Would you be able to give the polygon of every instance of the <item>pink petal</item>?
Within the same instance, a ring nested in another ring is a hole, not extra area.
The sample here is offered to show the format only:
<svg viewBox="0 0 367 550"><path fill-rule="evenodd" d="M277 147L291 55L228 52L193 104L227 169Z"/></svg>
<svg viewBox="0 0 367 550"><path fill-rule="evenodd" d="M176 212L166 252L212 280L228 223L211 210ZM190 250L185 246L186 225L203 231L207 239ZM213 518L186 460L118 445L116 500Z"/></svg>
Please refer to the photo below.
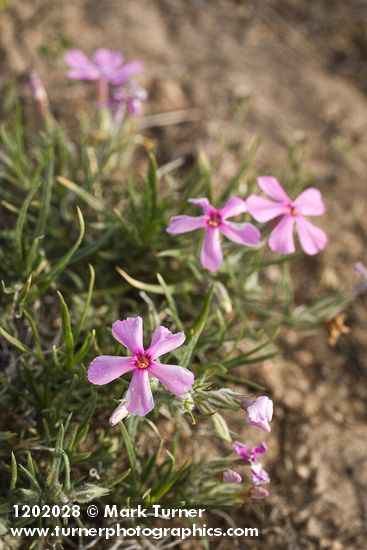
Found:
<svg viewBox="0 0 367 550"><path fill-rule="evenodd" d="M247 200L247 205L248 211L257 221L262 222L266 222L280 216L285 214L287 212L287 208L281 203L277 202L255 195L250 195Z"/></svg>
<svg viewBox="0 0 367 550"><path fill-rule="evenodd" d="M261 233L253 224L249 223L245 223L239 224L226 221L222 223L219 227L220 232L224 235L229 239L238 244L250 246L256 246L259 244L261 237Z"/></svg>
<svg viewBox="0 0 367 550"><path fill-rule="evenodd" d="M240 474L232 470L225 470L223 473L223 482L226 483L240 483L242 482L242 478Z"/></svg>
<svg viewBox="0 0 367 550"><path fill-rule="evenodd" d="M272 251L281 254L289 254L295 252L295 247L293 235L293 229L295 221L294 217L286 215L279 222L276 226L271 233L269 240L269 245Z"/></svg>
<svg viewBox="0 0 367 550"><path fill-rule="evenodd" d="M257 462L255 462L251 464L251 468L252 480L255 485L259 485L269 483L270 479L269 475L266 470L264 470L261 464Z"/></svg>
<svg viewBox="0 0 367 550"><path fill-rule="evenodd" d="M97 80L100 76L100 72L81 50L74 49L67 52L64 57L65 62L68 64L71 70L68 71L67 76L72 79L93 80Z"/></svg>
<svg viewBox="0 0 367 550"><path fill-rule="evenodd" d="M189 200L188 198L188 202L197 206L206 214L208 214L215 210L213 206L210 204L208 199L207 198L203 198L195 199L190 198Z"/></svg>
<svg viewBox="0 0 367 550"><path fill-rule="evenodd" d="M163 385L171 392L176 395L182 395L187 393L191 387L194 381L194 376L192 372L185 368L180 366L159 363L154 361L149 368L149 372L158 378Z"/></svg>
<svg viewBox="0 0 367 550"><path fill-rule="evenodd" d="M128 412L137 416L144 416L152 410L154 406L154 402L150 385L148 369L137 369L134 371L128 393L128 399L126 405Z"/></svg>
<svg viewBox="0 0 367 550"><path fill-rule="evenodd" d="M222 252L220 244L220 234L218 229L207 228L205 234L204 242L202 247L201 254L201 262L204 267L210 271L216 271L222 262L223 258Z"/></svg>
<svg viewBox="0 0 367 550"><path fill-rule="evenodd" d="M185 335L182 331L173 335L165 326L159 326L154 332L152 339L151 344L147 352L153 360L181 346L186 339Z"/></svg>
<svg viewBox="0 0 367 550"><path fill-rule="evenodd" d="M189 232L201 228L206 227L206 216L199 216L195 217L186 215L180 215L171 218L170 224L166 231L171 234L179 234Z"/></svg>
<svg viewBox="0 0 367 550"><path fill-rule="evenodd" d="M67 52L64 56L64 61L72 68L82 69L87 67L94 66L88 58L81 50L77 49L72 49Z"/></svg>
<svg viewBox="0 0 367 550"><path fill-rule="evenodd" d="M237 441L233 443L233 449L237 454L243 458L249 460L250 458L250 456L249 447Z"/></svg>
<svg viewBox="0 0 367 550"><path fill-rule="evenodd" d="M245 201L239 198L235 197L230 197L225 204L223 208L218 211L221 216L223 220L224 219L244 213L247 211L247 206Z"/></svg>
<svg viewBox="0 0 367 550"><path fill-rule="evenodd" d="M122 53L117 51L110 50L105 48L97 49L92 56L92 59L95 64L102 69L110 70L119 67L122 63L124 58Z"/></svg>
<svg viewBox="0 0 367 550"><path fill-rule="evenodd" d="M315 188L308 188L301 193L294 202L300 209L300 214L303 215L316 216L321 215L325 212L325 208L320 191Z"/></svg>
<svg viewBox="0 0 367 550"><path fill-rule="evenodd" d="M99 356L93 360L89 367L87 375L90 382L96 385L102 385L107 384L130 371L134 369L135 367L130 357L106 356Z"/></svg>
<svg viewBox="0 0 367 550"><path fill-rule="evenodd" d="M323 230L301 217L297 219L297 226L298 234L301 246L305 253L309 255L314 255L324 249L327 243L327 236Z"/></svg>
<svg viewBox="0 0 367 550"><path fill-rule="evenodd" d="M128 409L127 411L125 402L121 402L118 406L113 412L109 420L109 425L114 426L122 420L128 415Z"/></svg>
<svg viewBox="0 0 367 550"><path fill-rule="evenodd" d="M141 317L137 316L138 317L131 317L124 320L119 320L113 323L112 328L112 333L114 338L135 355L144 352L143 341L143 321Z"/></svg>
<svg viewBox="0 0 367 550"><path fill-rule="evenodd" d="M145 69L142 63L138 61L132 61L125 64L119 69L113 71L110 76L110 80L113 84L118 85L125 84L130 77L137 74L142 72Z"/></svg>
<svg viewBox="0 0 367 550"><path fill-rule="evenodd" d="M255 400L251 400L243 399L242 404L247 410L248 416L247 420L248 424L256 426L261 429L269 433L271 430L269 423L272 419L273 411L273 401L266 396L260 396Z"/></svg>
<svg viewBox="0 0 367 550"><path fill-rule="evenodd" d="M268 449L265 443L263 443L258 445L253 448L251 454L251 458L254 459L266 452L267 452Z"/></svg>
<svg viewBox="0 0 367 550"><path fill-rule="evenodd" d="M262 191L269 196L275 200L281 202L289 202L290 199L282 186L279 181L275 178L271 176L261 176L257 178L257 182Z"/></svg>

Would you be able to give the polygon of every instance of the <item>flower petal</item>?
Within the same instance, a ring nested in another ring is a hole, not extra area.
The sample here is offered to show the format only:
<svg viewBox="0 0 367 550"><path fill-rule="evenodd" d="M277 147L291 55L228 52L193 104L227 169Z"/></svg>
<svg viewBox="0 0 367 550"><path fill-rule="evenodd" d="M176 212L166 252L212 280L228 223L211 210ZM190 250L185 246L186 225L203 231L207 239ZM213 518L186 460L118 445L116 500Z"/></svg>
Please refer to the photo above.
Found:
<svg viewBox="0 0 367 550"><path fill-rule="evenodd" d="M64 57L65 62L68 64L71 70L67 74L68 77L72 79L93 80L97 80L100 76L100 72L95 66L81 50L73 49L67 52Z"/></svg>
<svg viewBox="0 0 367 550"><path fill-rule="evenodd" d="M179 234L189 232L201 228L206 227L206 216L199 216L195 217L186 215L179 215L171 218L169 227L165 230L171 234Z"/></svg>
<svg viewBox="0 0 367 550"><path fill-rule="evenodd" d="M222 252L220 244L220 233L218 229L207 228L205 234L204 241L201 252L201 262L204 267L210 271L216 271L222 262L223 258Z"/></svg>
<svg viewBox="0 0 367 550"><path fill-rule="evenodd" d="M143 321L141 317L137 316L138 317L131 317L124 320L119 320L113 323L112 328L112 333L114 338L135 355L144 352L143 341Z"/></svg>
<svg viewBox="0 0 367 550"><path fill-rule="evenodd" d="M92 56L92 59L95 64L102 69L110 70L119 67L122 63L124 58L122 53L118 51L114 51L109 49L101 48L96 50Z"/></svg>
<svg viewBox="0 0 367 550"><path fill-rule="evenodd" d="M250 460L250 450L248 446L241 443L237 441L236 440L233 444L233 449L238 455L247 460Z"/></svg>
<svg viewBox="0 0 367 550"><path fill-rule="evenodd" d="M280 216L285 214L287 211L287 209L282 203L273 201L256 195L250 195L247 200L247 205L248 211L257 221L262 222L266 222Z"/></svg>
<svg viewBox="0 0 367 550"><path fill-rule="evenodd" d="M130 414L138 416L144 416L152 410L154 406L154 401L150 385L148 369L136 369L133 374L131 382L128 390L126 408Z"/></svg>
<svg viewBox="0 0 367 550"><path fill-rule="evenodd" d="M328 241L327 236L323 230L301 217L297 219L297 226L298 234L301 246L305 253L309 255L314 255L324 249Z"/></svg>
<svg viewBox="0 0 367 550"><path fill-rule="evenodd" d="M240 474L234 471L229 469L230 470L225 470L223 473L223 482L226 483L240 483L242 482L242 478Z"/></svg>
<svg viewBox="0 0 367 550"><path fill-rule="evenodd" d="M188 198L188 202L197 206L206 214L208 214L215 210L213 206L210 204L208 199L207 198L203 198L195 199L190 198L189 200Z"/></svg>
<svg viewBox="0 0 367 550"><path fill-rule="evenodd" d="M319 190L315 188L308 188L301 193L294 202L298 206L300 210L301 215L315 216L322 215L325 211L325 206L322 199L322 196Z"/></svg>
<svg viewBox="0 0 367 550"><path fill-rule="evenodd" d="M125 402L121 402L118 406L113 412L110 418L109 419L109 425L114 426L122 420L128 415L128 409L127 411Z"/></svg>
<svg viewBox="0 0 367 550"><path fill-rule="evenodd" d="M280 183L275 177L269 176L261 176L257 178L257 182L262 191L269 196L275 200L281 202L289 202L290 199L284 189Z"/></svg>
<svg viewBox="0 0 367 550"><path fill-rule="evenodd" d="M248 424L256 426L261 429L269 433L271 430L269 423L272 419L273 413L273 401L266 396L260 396L255 400L243 399L241 402L243 406L247 409L248 414L248 418L247 420Z"/></svg>
<svg viewBox="0 0 367 550"><path fill-rule="evenodd" d="M222 223L219 227L220 232L224 235L229 239L238 244L250 246L256 246L259 244L261 237L261 233L253 224L249 223L244 223L240 224L226 221Z"/></svg>
<svg viewBox="0 0 367 550"><path fill-rule="evenodd" d="M289 254L295 252L295 247L293 233L293 229L295 221L294 217L286 215L279 222L276 226L271 233L269 240L269 245L272 251L281 254Z"/></svg>
<svg viewBox="0 0 367 550"><path fill-rule="evenodd" d="M158 378L163 385L171 392L176 395L182 395L187 393L191 387L194 381L194 376L192 372L185 368L180 366L159 363L154 361L149 368L149 372Z"/></svg>
<svg viewBox="0 0 367 550"><path fill-rule="evenodd" d="M141 73L144 69L144 65L138 61L132 61L127 63L118 69L113 71L110 75L110 79L109 79L112 84L118 85L125 84L131 76Z"/></svg>
<svg viewBox="0 0 367 550"><path fill-rule="evenodd" d="M230 197L225 204L219 211L219 213L223 219L224 219L244 213L247 211L247 207L246 202L242 199L235 197Z"/></svg>
<svg viewBox="0 0 367 550"><path fill-rule="evenodd" d="M252 480L255 485L259 485L266 484L270 482L270 478L269 475L265 469L264 470L261 464L257 462L252 462L251 467Z"/></svg>
<svg viewBox="0 0 367 550"><path fill-rule="evenodd" d="M265 443L263 443L253 447L251 454L251 458L254 459L266 452L267 452L268 448Z"/></svg>
<svg viewBox="0 0 367 550"><path fill-rule="evenodd" d="M181 346L186 339L185 334L181 332L174 334L165 327L161 326L155 329L152 339L151 344L147 351L151 358L155 359Z"/></svg>
<svg viewBox="0 0 367 550"><path fill-rule="evenodd" d="M130 357L108 356L99 356L93 360L89 367L87 375L89 381L96 385L102 385L107 384L112 381L132 370L135 368Z"/></svg>

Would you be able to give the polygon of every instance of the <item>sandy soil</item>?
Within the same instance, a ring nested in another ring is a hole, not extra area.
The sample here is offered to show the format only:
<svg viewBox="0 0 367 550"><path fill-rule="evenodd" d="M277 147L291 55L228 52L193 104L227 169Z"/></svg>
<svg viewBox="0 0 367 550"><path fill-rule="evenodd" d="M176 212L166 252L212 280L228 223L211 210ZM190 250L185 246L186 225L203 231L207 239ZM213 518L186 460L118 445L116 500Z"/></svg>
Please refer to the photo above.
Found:
<svg viewBox="0 0 367 550"><path fill-rule="evenodd" d="M161 161L192 153L194 143L200 140L210 149L222 133L234 152L237 144L249 143L254 135L261 135L262 141L257 163L270 165L281 176L285 163L285 143L303 136L306 141L305 164L324 193L329 212L322 221L330 236L330 244L323 256L298 265L294 273L299 279L297 298L300 302L328 287L347 289L356 282L354 263L359 260L367 262L366 158L367 72L361 53L366 44L365 31L366 9L362 2L343 3L336 1L306 2L207 0L100 0L14 2L9 10L0 16L0 43L1 81L8 79L10 73L20 75L34 66L47 81L55 106L60 111L64 109L63 99L72 99L81 89L64 81L62 60L55 62L55 52L65 44L91 51L101 46L123 50L128 58L141 58L146 64L146 84L151 92L150 111L184 110L184 123L160 128L156 133L160 143L159 152ZM264 510L266 536L260 548L298 549L319 548L336 550L363 548L367 533L367 461L366 390L367 358L364 351L367 301L363 296L348 312L351 331L333 350L327 344L327 334L302 338L290 332L284 339L284 358L276 363L269 362L262 371L263 379L272 390L276 408L273 433L267 440L271 447L272 496ZM251 108L244 126L233 114L234 104L245 97L251 97ZM218 184L222 183L237 157L235 152L219 170Z"/></svg>

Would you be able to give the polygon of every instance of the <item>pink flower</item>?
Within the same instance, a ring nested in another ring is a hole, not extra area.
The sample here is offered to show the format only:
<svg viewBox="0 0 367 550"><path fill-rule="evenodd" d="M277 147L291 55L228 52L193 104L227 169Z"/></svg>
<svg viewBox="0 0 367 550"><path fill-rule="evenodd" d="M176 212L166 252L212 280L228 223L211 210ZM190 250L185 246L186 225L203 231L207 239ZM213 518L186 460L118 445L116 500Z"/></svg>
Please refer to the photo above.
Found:
<svg viewBox="0 0 367 550"><path fill-rule="evenodd" d="M266 484L270 482L270 478L268 472L262 467L261 463L257 462L258 461L253 461L250 466L251 470L251 474L252 480L255 486Z"/></svg>
<svg viewBox="0 0 367 550"><path fill-rule="evenodd" d="M228 483L240 483L242 482L242 478L241 475L236 472L232 470L225 470L223 473L223 482Z"/></svg>
<svg viewBox="0 0 367 550"><path fill-rule="evenodd" d="M186 215L181 215L172 217L167 232L173 234L180 234L203 228L205 229L205 236L203 246L201 252L201 262L204 267L210 271L216 271L222 262L223 258L220 242L220 233L235 243L252 247L259 243L261 236L259 231L252 223L235 223L227 221L230 217L239 215L247 211L246 202L239 198L231 197L220 210L215 209L209 202L207 198L193 199L189 199L189 202L196 205L203 211L203 215L195 217Z"/></svg>
<svg viewBox="0 0 367 550"><path fill-rule="evenodd" d="M234 450L245 462L250 463L256 461L257 457L261 455L267 451L267 447L265 443L263 443L252 448L237 441L233 445Z"/></svg>
<svg viewBox="0 0 367 550"><path fill-rule="evenodd" d="M131 80L123 86L118 87L113 93L111 98L106 104L114 111L126 108L130 115L136 115L140 114L142 110L143 102L147 100L148 96L147 91L138 84L135 80Z"/></svg>
<svg viewBox="0 0 367 550"><path fill-rule="evenodd" d="M269 245L272 251L281 254L289 254L295 252L295 247L293 233L296 226L301 247L307 255L314 255L324 249L327 243L327 237L324 231L307 221L303 216L318 216L324 213L325 209L320 192L314 188L305 189L293 202L288 196L283 188L276 178L269 176L258 177L258 184L263 192L267 194L273 201L256 195L251 195L247 200L248 211L258 222L266 222L276 218L280 220L272 231L269 240Z"/></svg>
<svg viewBox="0 0 367 550"><path fill-rule="evenodd" d="M95 51L91 60L80 50L76 49L69 50L64 57L65 62L69 65L69 70L67 73L68 78L78 80L89 80L96 81L100 80L108 82L112 84L119 85L126 83L132 75L139 73L143 70L142 64L137 61L132 61L123 65L124 58L123 53L103 48Z"/></svg>
<svg viewBox="0 0 367 550"><path fill-rule="evenodd" d="M242 399L241 402L243 406L247 409L248 416L247 420L248 424L256 426L261 429L269 433L271 430L269 423L272 419L273 413L273 401L266 396L259 396L256 400Z"/></svg>
<svg viewBox="0 0 367 550"><path fill-rule="evenodd" d="M267 472L263 468L261 464L257 461L257 457L261 455L267 451L267 447L264 443L254 447L252 449L246 445L236 441L233 445L234 450L246 463L250 465L251 473L252 480L255 485L265 484L270 482L270 478Z"/></svg>
<svg viewBox="0 0 367 550"><path fill-rule="evenodd" d="M176 395L186 394L193 384L194 376L192 372L180 366L165 364L156 361L159 357L181 346L185 340L185 333L172 334L167 328L160 326L154 332L150 347L145 351L143 344L143 322L141 317L131 317L122 321L118 320L112 326L112 333L115 339L131 352L132 356L128 357L110 356L99 356L92 361L88 371L88 380L92 383L98 385L106 384L129 372L133 373L127 396L126 409L131 415L144 416L153 409L154 403L149 380L149 375L155 376L171 392Z"/></svg>

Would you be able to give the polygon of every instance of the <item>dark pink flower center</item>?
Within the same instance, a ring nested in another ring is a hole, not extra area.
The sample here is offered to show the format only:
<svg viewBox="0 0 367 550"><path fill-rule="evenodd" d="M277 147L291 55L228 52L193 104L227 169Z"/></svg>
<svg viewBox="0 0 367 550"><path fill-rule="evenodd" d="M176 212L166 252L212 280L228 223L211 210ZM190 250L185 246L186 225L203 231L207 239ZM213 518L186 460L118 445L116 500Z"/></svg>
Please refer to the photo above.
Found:
<svg viewBox="0 0 367 550"><path fill-rule="evenodd" d="M135 356L135 366L140 369L144 369L148 367L149 367L151 361L149 357L145 354L143 353L141 353Z"/></svg>
<svg viewBox="0 0 367 550"><path fill-rule="evenodd" d="M209 214L209 217L207 221L207 225L210 227L215 228L219 226L221 224L222 220L221 216L218 212L214 211Z"/></svg>
<svg viewBox="0 0 367 550"><path fill-rule="evenodd" d="M292 217L297 217L299 213L297 207L294 203L290 202L287 206Z"/></svg>

